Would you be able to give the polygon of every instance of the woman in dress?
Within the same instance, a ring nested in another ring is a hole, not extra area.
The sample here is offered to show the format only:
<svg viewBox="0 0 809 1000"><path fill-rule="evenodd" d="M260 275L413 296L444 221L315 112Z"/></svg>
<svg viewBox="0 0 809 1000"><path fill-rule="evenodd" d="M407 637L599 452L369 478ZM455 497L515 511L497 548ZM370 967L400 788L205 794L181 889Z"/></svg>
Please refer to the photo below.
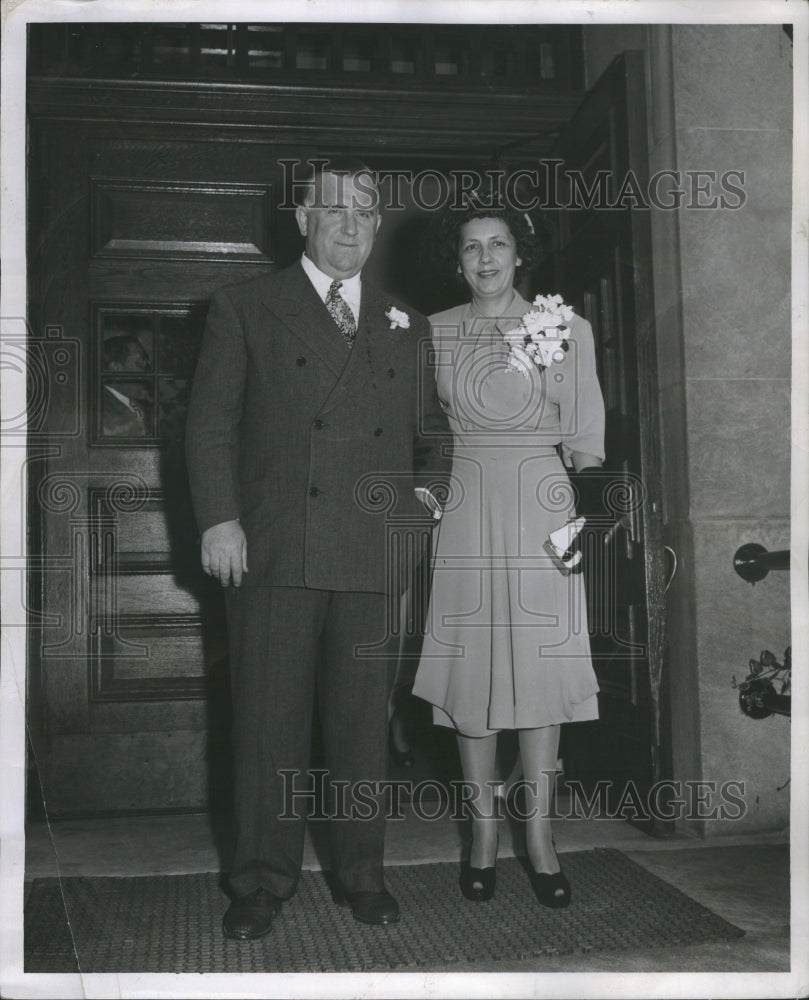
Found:
<svg viewBox="0 0 809 1000"><path fill-rule="evenodd" d="M517 729L526 794L526 840L535 894L542 904L560 909L570 902L570 888L554 850L549 815L556 770L560 723L597 719L597 684L590 657L585 599L581 574L564 575L543 547L550 534L576 516L565 463L596 476L603 460L604 405L596 374L593 334L588 322L574 314L567 324L567 345L546 368L529 361L516 369L509 365L509 346L504 338L533 307L514 288L515 274L532 263L533 231L528 218L512 211L471 207L460 213L450 213L443 224L447 252L471 293L471 302L431 316L438 392L452 427L454 444L451 492L434 540L433 579L427 628L413 692L433 705L433 722L456 729L464 778L479 794L473 810L471 853L461 872L461 888L465 897L479 901L494 895L497 830L494 803L497 732Z"/></svg>

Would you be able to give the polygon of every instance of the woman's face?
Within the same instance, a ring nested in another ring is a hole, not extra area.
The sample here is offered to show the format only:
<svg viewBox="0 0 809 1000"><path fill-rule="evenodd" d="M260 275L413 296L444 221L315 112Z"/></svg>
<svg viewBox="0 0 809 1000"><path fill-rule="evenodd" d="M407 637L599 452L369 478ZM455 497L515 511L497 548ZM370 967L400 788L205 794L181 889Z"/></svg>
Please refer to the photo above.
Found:
<svg viewBox="0 0 809 1000"><path fill-rule="evenodd" d="M516 269L522 262L517 255L516 242L508 226L502 219L490 218L475 218L461 226L459 246L459 271L469 286L475 298L494 298L503 295L512 288Z"/></svg>

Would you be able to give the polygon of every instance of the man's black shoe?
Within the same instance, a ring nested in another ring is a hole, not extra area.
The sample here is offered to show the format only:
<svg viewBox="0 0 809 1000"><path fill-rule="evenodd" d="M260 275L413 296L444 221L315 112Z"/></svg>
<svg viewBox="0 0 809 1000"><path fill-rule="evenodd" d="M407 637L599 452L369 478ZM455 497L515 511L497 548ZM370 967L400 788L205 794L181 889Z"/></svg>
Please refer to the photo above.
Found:
<svg viewBox="0 0 809 1000"><path fill-rule="evenodd" d="M223 918L223 932L226 937L235 940L251 940L265 936L271 929L273 919L280 913L282 901L267 890L259 888L250 893L234 900Z"/></svg>
<svg viewBox="0 0 809 1000"><path fill-rule="evenodd" d="M384 925L396 923L400 918L399 905L393 896L385 889L380 892L362 891L351 893L344 892L340 887L335 885L333 889L333 897L336 903L341 906L350 906L355 919L364 923L376 925Z"/></svg>

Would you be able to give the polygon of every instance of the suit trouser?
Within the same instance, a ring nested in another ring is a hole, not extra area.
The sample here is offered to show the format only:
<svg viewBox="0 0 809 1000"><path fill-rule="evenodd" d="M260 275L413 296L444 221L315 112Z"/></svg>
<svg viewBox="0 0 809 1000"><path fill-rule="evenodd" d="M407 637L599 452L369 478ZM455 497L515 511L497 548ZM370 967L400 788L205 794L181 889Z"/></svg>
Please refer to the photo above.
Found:
<svg viewBox="0 0 809 1000"><path fill-rule="evenodd" d="M233 707L234 792L236 845L230 883L236 896L263 887L282 899L293 896L301 870L308 797L291 794L314 787L308 772L314 695L317 686L328 780L347 781L344 812L350 814L356 782L383 780L386 768L386 730L389 675L384 653L377 658L355 656L356 647L381 645L385 632L385 595L369 593L339 592L282 587L227 589ZM361 818L372 810L365 806L355 818L330 820L331 870L347 892L382 890L385 821L383 804L378 797L375 817ZM282 769L301 772L291 776L278 774Z"/></svg>

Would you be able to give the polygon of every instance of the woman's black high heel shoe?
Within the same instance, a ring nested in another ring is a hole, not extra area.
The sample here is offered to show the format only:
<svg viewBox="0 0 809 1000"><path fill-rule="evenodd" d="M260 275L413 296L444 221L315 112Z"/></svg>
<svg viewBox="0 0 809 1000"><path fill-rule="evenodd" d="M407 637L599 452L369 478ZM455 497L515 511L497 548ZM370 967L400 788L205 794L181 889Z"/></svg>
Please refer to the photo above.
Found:
<svg viewBox="0 0 809 1000"><path fill-rule="evenodd" d="M477 902L487 901L494 896L496 883L496 870L495 866L484 868L473 868L468 861L462 861L459 882L462 893L466 899ZM496 849L499 848L499 834L496 840Z"/></svg>
<svg viewBox="0 0 809 1000"><path fill-rule="evenodd" d="M470 866L468 862L462 862L459 882L462 893L466 899L477 902L487 901L494 896L496 881L496 871L495 867L479 869Z"/></svg>
<svg viewBox="0 0 809 1000"><path fill-rule="evenodd" d="M542 905L550 908L559 909L567 907L571 900L571 888L568 880L561 870L554 874L531 872L531 883L537 899Z"/></svg>

